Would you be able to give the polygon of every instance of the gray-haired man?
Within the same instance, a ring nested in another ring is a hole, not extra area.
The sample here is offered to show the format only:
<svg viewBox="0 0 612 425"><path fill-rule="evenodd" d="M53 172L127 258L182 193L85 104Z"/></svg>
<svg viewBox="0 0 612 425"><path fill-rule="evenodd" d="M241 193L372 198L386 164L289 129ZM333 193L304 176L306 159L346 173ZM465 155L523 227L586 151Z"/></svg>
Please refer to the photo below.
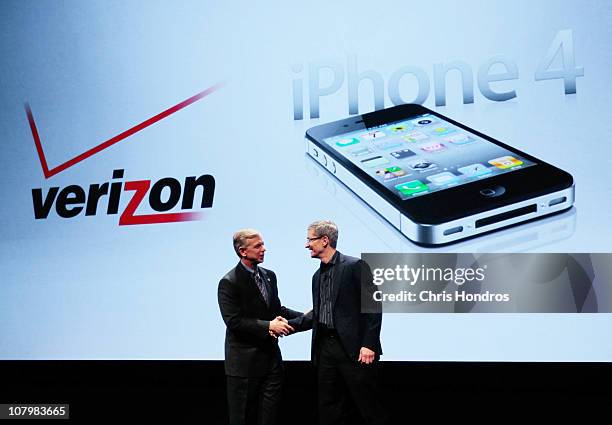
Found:
<svg viewBox="0 0 612 425"><path fill-rule="evenodd" d="M316 368L318 393L319 425L346 424L348 419L347 397L351 398L367 424L384 424L387 416L382 405L378 387L377 362L382 352L380 337L382 313L361 313L362 274L366 282L372 282L372 275L369 266L363 260L345 255L337 251L338 229L332 221L316 221L308 227L305 247L310 250L311 258L320 259L320 266L312 278L313 310L308 315L288 321L299 331L313 328L311 358Z"/></svg>
<svg viewBox="0 0 612 425"><path fill-rule="evenodd" d="M234 250L240 259L239 263L220 280L218 290L218 300L221 314L226 325L225 352L225 370L227 377L228 400L230 425L243 425L248 424L271 425L275 424L280 400L283 380L283 370L281 353L277 341L278 337L288 334L294 330L287 322L286 318L295 318L303 314L281 306L278 295L277 282L275 273L258 265L263 262L266 249L261 234L254 229L244 229L235 233L233 237Z"/></svg>

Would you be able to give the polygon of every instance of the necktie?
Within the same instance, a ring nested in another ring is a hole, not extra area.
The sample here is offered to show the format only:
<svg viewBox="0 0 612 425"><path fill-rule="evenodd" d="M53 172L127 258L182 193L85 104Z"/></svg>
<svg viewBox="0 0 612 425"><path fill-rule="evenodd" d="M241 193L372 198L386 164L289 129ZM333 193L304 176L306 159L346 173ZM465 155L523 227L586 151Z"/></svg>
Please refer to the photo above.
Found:
<svg viewBox="0 0 612 425"><path fill-rule="evenodd" d="M269 304L268 295L266 284L260 274L258 270L256 269L253 276L256 283L267 305Z"/></svg>

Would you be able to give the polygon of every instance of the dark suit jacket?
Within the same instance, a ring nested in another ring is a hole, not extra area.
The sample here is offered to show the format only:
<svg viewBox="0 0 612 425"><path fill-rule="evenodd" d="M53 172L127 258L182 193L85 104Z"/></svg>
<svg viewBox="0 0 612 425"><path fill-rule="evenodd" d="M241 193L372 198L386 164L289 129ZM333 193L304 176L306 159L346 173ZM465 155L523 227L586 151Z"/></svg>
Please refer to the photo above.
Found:
<svg viewBox="0 0 612 425"><path fill-rule="evenodd" d="M222 317L226 325L225 352L225 373L230 376L251 377L263 376L267 374L274 359L281 360L281 354L276 340L268 334L269 322L279 315L288 319L302 316L301 312L294 311L282 306L278 297L277 280L275 274L270 270L258 267L267 284L270 302L268 306L250 273L239 263L220 280L218 288L218 301Z"/></svg>
<svg viewBox="0 0 612 425"><path fill-rule="evenodd" d="M371 271L367 263L360 259L344 255L339 252L334 272L333 302L332 306L334 325L343 346L348 355L354 360L358 360L360 348L364 347L374 350L377 360L382 353L380 334L382 319L382 313L361 313L361 296L369 298L373 285L367 285L363 294L361 288L361 277L363 272L367 282L372 282L372 276ZM298 331L313 329L311 355L313 362L316 362L316 349L319 305L320 301L319 290L319 283L320 269L314 273L312 280L313 311L288 322Z"/></svg>

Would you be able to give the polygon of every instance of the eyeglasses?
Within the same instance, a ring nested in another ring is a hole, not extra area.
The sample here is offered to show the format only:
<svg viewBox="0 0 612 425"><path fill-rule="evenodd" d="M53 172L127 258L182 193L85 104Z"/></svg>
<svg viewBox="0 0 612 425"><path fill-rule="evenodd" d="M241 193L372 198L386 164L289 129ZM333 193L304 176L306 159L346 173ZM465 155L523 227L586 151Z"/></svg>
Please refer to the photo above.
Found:
<svg viewBox="0 0 612 425"><path fill-rule="evenodd" d="M323 238L323 236L319 236L321 237L307 238L306 239L307 243L311 243L313 241Z"/></svg>

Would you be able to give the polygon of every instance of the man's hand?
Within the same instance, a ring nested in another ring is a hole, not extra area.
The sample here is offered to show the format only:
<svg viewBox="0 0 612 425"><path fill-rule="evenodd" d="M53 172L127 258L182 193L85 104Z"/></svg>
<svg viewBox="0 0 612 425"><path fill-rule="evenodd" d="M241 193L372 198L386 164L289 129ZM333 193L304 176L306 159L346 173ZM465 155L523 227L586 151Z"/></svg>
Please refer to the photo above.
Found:
<svg viewBox="0 0 612 425"><path fill-rule="evenodd" d="M294 332L294 328L289 325L287 320L281 316L277 316L275 319L269 322L269 333L272 337L276 338L280 337L285 336L293 332Z"/></svg>
<svg viewBox="0 0 612 425"><path fill-rule="evenodd" d="M358 360L359 363L367 364L371 364L374 360L375 356L375 352L365 347L361 347Z"/></svg>

